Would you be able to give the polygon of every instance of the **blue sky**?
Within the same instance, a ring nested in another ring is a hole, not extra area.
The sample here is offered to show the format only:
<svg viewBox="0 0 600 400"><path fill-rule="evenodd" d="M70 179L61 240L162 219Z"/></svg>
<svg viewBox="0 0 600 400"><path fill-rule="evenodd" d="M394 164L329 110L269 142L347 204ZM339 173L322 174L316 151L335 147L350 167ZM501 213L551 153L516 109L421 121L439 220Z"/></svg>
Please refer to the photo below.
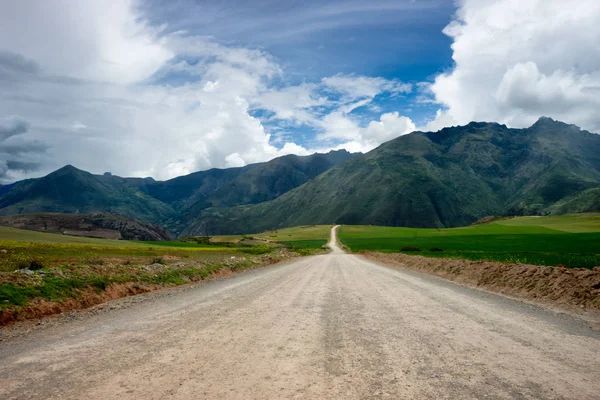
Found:
<svg viewBox="0 0 600 400"><path fill-rule="evenodd" d="M527 127L543 115L578 125L593 132L600 132L600 51L600 1L581 0L565 9L563 0L461 0L295 1L89 0L78 2L64 0L0 2L0 184L42 175L69 163L97 174L107 171L123 176L149 176L165 179L213 167L240 166L292 153L302 155L339 149L367 152L385 142L416 130L435 130L472 121L494 121L514 127Z"/></svg>
<svg viewBox="0 0 600 400"><path fill-rule="evenodd" d="M322 78L339 74L399 79L403 82L415 84L429 81L452 66L451 39L441 31L451 20L456 8L453 2L447 0L413 1L409 0L381 1L370 4L363 1L227 1L223 2L186 0L177 2L153 0L141 4L145 15L154 26L166 25L166 32L184 31L186 35L208 36L223 44L239 47L260 49L272 56L283 69L284 75L277 84L282 87L310 82L319 82ZM368 107L360 107L349 114L365 125L383 113L398 111L422 125L434 117L439 105L416 101L418 90L400 96L378 95ZM266 121L265 126L275 133L283 128L288 136L293 136L300 145L313 145L314 128L299 125L292 130L282 127L279 121L273 123ZM188 75L173 74L162 78L161 82L180 85L189 81ZM250 113L260 118L270 113L258 108ZM194 63L199 60L190 58L189 62Z"/></svg>

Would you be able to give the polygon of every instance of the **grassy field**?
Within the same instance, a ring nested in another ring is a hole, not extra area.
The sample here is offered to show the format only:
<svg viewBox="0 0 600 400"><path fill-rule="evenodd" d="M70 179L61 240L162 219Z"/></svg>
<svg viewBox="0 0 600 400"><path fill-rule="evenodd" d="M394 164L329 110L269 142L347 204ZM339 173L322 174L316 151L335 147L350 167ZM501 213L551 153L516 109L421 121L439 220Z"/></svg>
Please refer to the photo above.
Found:
<svg viewBox="0 0 600 400"><path fill-rule="evenodd" d="M48 267L53 267L68 264L76 264L87 265L102 262L107 259L126 260L130 262L143 263L162 257L195 258L200 257L208 253L239 252L247 252L249 248L228 247L178 242L142 242L86 238L0 227L0 271L8 272L28 267L32 265ZM269 250L261 248L265 253Z"/></svg>
<svg viewBox="0 0 600 400"><path fill-rule="evenodd" d="M258 234L251 235L252 238L267 241L281 243L293 249L320 249L328 242L332 225L309 225L268 231ZM220 243L237 243L246 236L240 235L228 235L226 236L216 236L211 238L211 242L218 245Z"/></svg>
<svg viewBox="0 0 600 400"><path fill-rule="evenodd" d="M320 248L328 242L330 235L331 225L312 225L308 226L302 226L269 231L254 236L264 239L283 243L294 248L298 248L302 249L309 248Z"/></svg>
<svg viewBox="0 0 600 400"><path fill-rule="evenodd" d="M553 217L520 217L493 221L489 223L458 228L446 229L422 229L372 226L343 226L339 232L340 241L352 251L370 250L384 252L399 252L438 257L462 258L474 260L486 260L544 265L591 268L600 265L600 214L591 214L584 214Z"/></svg>
<svg viewBox="0 0 600 400"><path fill-rule="evenodd" d="M136 242L77 237L0 227L0 324L14 320L16 313L35 299L58 302L71 299L80 299L92 292L102 292L116 284L126 285L131 294L146 290L152 285L169 286L195 281L225 270L234 271L272 263L291 257L279 243L258 241L241 242L237 245L199 244L188 242ZM298 249L300 254L311 254L316 245Z"/></svg>
<svg viewBox="0 0 600 400"><path fill-rule="evenodd" d="M0 241L18 241L23 242L46 243L82 244L114 245L125 246L138 246L139 242L90 238L64 235L55 234L33 231L0 226Z"/></svg>

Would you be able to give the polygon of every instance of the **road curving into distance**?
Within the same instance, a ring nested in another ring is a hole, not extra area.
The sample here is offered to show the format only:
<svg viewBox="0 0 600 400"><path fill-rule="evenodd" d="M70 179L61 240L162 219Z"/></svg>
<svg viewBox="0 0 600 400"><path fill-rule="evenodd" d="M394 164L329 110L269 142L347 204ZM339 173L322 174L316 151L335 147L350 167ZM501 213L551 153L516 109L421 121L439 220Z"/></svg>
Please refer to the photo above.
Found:
<svg viewBox="0 0 600 400"><path fill-rule="evenodd" d="M600 333L579 319L412 272L381 266L355 255L345 254L337 245L333 229L330 254L311 257L172 292L145 295L144 301L115 300L115 309L26 333L19 337L0 342L0 399L81 399L377 399L599 399L600 387Z"/></svg>

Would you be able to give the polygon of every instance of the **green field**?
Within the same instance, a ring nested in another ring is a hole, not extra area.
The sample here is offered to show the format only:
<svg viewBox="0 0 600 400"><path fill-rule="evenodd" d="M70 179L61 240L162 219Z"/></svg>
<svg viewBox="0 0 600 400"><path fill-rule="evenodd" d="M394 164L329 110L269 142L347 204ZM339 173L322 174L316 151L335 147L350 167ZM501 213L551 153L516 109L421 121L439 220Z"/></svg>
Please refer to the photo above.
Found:
<svg viewBox="0 0 600 400"><path fill-rule="evenodd" d="M293 248L306 249L315 249L323 247L329 240L330 235L331 225L310 225L308 226L304 226L268 231L254 236L265 239L283 243Z"/></svg>
<svg viewBox="0 0 600 400"><path fill-rule="evenodd" d="M268 231L258 234L249 235L252 238L277 243L281 243L292 249L321 249L329 240L330 232L332 225L309 225L307 226L301 226ZM215 244L224 243L237 243L247 236L241 235L225 235L223 236L216 236L211 238L211 242Z"/></svg>
<svg viewBox="0 0 600 400"><path fill-rule="evenodd" d="M150 242L141 242L121 240L111 240L80 237L0 227L0 271L8 272L27 267L32 264L50 267L72 264L90 265L113 260L119 261L125 260L136 263L150 263L154 259L162 257L173 257L190 259L206 257L210 253L225 253L262 254L273 250L264 246L244 247L228 247L216 245L207 245L185 242L172 241Z"/></svg>
<svg viewBox="0 0 600 400"><path fill-rule="evenodd" d="M444 229L427 229L369 226L344 226L340 228L339 237L341 242L352 251L368 250L386 252L399 252L438 257L462 258L474 260L487 260L545 265L592 268L600 265L600 214L589 213L554 217L519 217L507 219L500 219L484 224L458 228ZM402 251L410 246L421 251ZM442 251L430 251L435 248Z"/></svg>
<svg viewBox="0 0 600 400"><path fill-rule="evenodd" d="M35 297L50 301L60 301L79 296L87 290L103 291L112 284L128 284L138 288L147 285L176 285L205 278L224 269L234 271L272 263L290 256L280 251L282 244L253 240L232 245L202 244L175 241L165 242L140 242L86 238L0 227L0 318L3 310L14 310L29 304ZM300 254L312 254L316 244L298 247Z"/></svg>

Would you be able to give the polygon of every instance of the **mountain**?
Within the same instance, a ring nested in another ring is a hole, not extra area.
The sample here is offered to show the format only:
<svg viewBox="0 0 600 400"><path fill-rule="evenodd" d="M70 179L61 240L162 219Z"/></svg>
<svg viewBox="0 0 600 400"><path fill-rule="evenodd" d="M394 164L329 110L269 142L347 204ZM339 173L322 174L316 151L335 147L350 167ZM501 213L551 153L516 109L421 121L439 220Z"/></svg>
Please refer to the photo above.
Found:
<svg viewBox="0 0 600 400"><path fill-rule="evenodd" d="M531 127L524 129L511 129L499 124L474 122L464 126L446 128L436 132L415 132L392 140L365 154L357 155L274 200L254 205L206 209L183 230L183 235L194 235L200 228L214 234L247 233L288 226L325 223L364 224L417 227L453 227L467 225L487 215L537 215L600 210L600 136L548 118L541 118Z"/></svg>
<svg viewBox="0 0 600 400"><path fill-rule="evenodd" d="M0 216L45 212L81 214L97 212L110 212L126 215L136 219L156 224L160 224L171 218L175 218L176 213L171 207L135 189L124 180L105 180L110 177L98 176L68 165L44 177L37 179L29 179L15 183L7 192L0 196Z"/></svg>
<svg viewBox="0 0 600 400"><path fill-rule="evenodd" d="M204 209L210 207L229 207L237 205L252 204L271 200L304 183L332 167L354 156L344 150L305 156L287 155L264 163L252 164L245 167L202 171L165 181L156 181L151 178L123 178L109 174L95 175L68 165L42 178L26 180L0 187L0 215L12 215L45 212L74 214L102 212L118 213L138 220L160 225L177 234Z"/></svg>
<svg viewBox="0 0 600 400"><path fill-rule="evenodd" d="M98 238L155 241L169 240L173 238L166 230L161 227L137 221L125 216L107 213L81 214L39 213L0 217L0 225L23 229L76 236L93 237Z"/></svg>
<svg viewBox="0 0 600 400"><path fill-rule="evenodd" d="M214 169L194 173L162 182L156 182L148 183L139 187L143 192L183 212L184 217L196 217L201 210L210 207L229 207L237 205L254 204L274 199L324 172L330 168L354 156L345 150L340 150L322 154L316 153L309 156L286 155L264 163L251 164L245 167L224 169Z"/></svg>

